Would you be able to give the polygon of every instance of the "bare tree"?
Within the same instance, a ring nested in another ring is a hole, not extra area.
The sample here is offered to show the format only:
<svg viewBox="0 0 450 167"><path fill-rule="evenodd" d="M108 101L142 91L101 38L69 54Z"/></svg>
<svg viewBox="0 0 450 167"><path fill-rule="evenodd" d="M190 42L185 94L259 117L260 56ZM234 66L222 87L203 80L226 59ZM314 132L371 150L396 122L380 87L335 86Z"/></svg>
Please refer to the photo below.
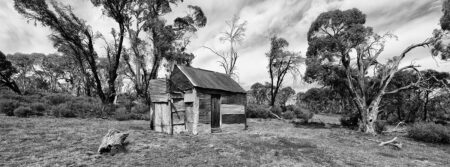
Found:
<svg viewBox="0 0 450 167"><path fill-rule="evenodd" d="M284 50L289 44L285 39L275 36L271 38L271 50L265 55L268 57L269 63L268 65L270 78L271 79L270 86L270 101L269 106L275 106L276 98L282 86L285 77L287 73L294 73L294 74L299 72L299 64L303 62L304 59L301 57L299 53L290 52Z"/></svg>
<svg viewBox="0 0 450 167"><path fill-rule="evenodd" d="M226 20L227 27L227 31L223 32L221 37L219 38L221 42L225 42L229 43L229 49L230 49L228 53L224 52L221 54L218 52L209 47L204 46L216 55L221 58L219 61L221 67L224 69L225 73L233 77L237 78L236 69L236 63L239 57L236 49L237 45L241 43L244 40L245 36L246 26L247 22L245 21L241 22L239 17L235 14L232 19L227 21Z"/></svg>

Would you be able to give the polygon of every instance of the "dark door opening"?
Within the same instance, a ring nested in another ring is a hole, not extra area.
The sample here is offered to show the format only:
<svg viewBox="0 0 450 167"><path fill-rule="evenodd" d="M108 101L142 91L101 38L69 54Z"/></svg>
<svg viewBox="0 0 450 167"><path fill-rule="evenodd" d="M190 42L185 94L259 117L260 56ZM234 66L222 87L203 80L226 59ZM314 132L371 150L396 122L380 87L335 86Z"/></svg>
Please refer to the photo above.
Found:
<svg viewBox="0 0 450 167"><path fill-rule="evenodd" d="M211 132L214 133L221 132L220 125L220 100L221 96L219 95L211 95Z"/></svg>

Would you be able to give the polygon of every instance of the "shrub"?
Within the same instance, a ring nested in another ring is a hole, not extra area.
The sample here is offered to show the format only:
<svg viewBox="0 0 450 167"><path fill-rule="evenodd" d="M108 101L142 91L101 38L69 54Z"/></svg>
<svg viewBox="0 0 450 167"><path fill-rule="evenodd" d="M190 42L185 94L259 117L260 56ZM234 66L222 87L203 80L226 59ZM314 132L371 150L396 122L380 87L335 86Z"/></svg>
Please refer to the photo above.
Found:
<svg viewBox="0 0 450 167"><path fill-rule="evenodd" d="M66 102L72 99L72 96L71 95L61 94L51 94L47 96L45 96L45 100L48 104L53 105L58 105Z"/></svg>
<svg viewBox="0 0 450 167"><path fill-rule="evenodd" d="M282 114L283 110L280 106L274 106L270 108L270 111L275 114L279 116Z"/></svg>
<svg viewBox="0 0 450 167"><path fill-rule="evenodd" d="M294 110L296 106L294 105L287 105L286 107L286 111L294 111Z"/></svg>
<svg viewBox="0 0 450 167"><path fill-rule="evenodd" d="M122 107L123 108L118 108L115 113L114 115L114 119L119 120L117 121L122 121L129 120L133 118L133 114L129 112L126 108Z"/></svg>
<svg viewBox="0 0 450 167"><path fill-rule="evenodd" d="M150 107L144 104L139 104L135 105L135 106L131 108L131 112L133 115L133 119L142 120L149 120L149 118L148 113L150 109Z"/></svg>
<svg viewBox="0 0 450 167"><path fill-rule="evenodd" d="M387 121L383 120L377 120L375 123L375 129L376 133L382 133L382 132L387 130L387 123L388 125Z"/></svg>
<svg viewBox="0 0 450 167"><path fill-rule="evenodd" d="M297 118L302 119L304 122L308 122L314 115L315 114L311 112L307 109L300 106L295 106L294 108L294 112Z"/></svg>
<svg viewBox="0 0 450 167"><path fill-rule="evenodd" d="M450 144L450 131L449 127L433 123L417 123L412 126L408 128L407 132L408 136L409 137L415 140L420 141L431 143L435 143Z"/></svg>
<svg viewBox="0 0 450 167"><path fill-rule="evenodd" d="M351 115L346 115L341 118L340 117L340 122L342 126L350 128L354 128L358 126L359 116L358 114L349 114Z"/></svg>
<svg viewBox="0 0 450 167"><path fill-rule="evenodd" d="M5 113L8 116L13 116L14 114L14 110L20 106L18 105L20 105L18 101L14 100L0 100L0 111L1 113Z"/></svg>
<svg viewBox="0 0 450 167"><path fill-rule="evenodd" d="M285 112L282 114L282 117L285 119L292 119L296 117L296 113L295 115L294 111L291 111L289 110Z"/></svg>
<svg viewBox="0 0 450 167"><path fill-rule="evenodd" d="M102 114L102 104L100 103L93 103L85 101L80 101L76 100L78 101L69 101L63 104L66 104L67 108L79 117L83 118L90 117L100 117Z"/></svg>
<svg viewBox="0 0 450 167"><path fill-rule="evenodd" d="M45 110L45 105L42 103L32 103L31 106L31 110L32 108L33 115L42 116L43 116L46 109Z"/></svg>
<svg viewBox="0 0 450 167"><path fill-rule="evenodd" d="M57 117L72 118L76 117L77 116L74 112L70 110L70 106L69 108L68 105L64 103L65 104L62 104L55 106L52 108L52 112L53 116Z"/></svg>
<svg viewBox="0 0 450 167"><path fill-rule="evenodd" d="M269 106L254 104L248 104L246 108L246 116L249 118L271 118Z"/></svg>
<svg viewBox="0 0 450 167"><path fill-rule="evenodd" d="M32 115L32 109L30 107L26 107L23 106L19 107L13 111L14 115L14 116L21 117L30 117L28 116Z"/></svg>

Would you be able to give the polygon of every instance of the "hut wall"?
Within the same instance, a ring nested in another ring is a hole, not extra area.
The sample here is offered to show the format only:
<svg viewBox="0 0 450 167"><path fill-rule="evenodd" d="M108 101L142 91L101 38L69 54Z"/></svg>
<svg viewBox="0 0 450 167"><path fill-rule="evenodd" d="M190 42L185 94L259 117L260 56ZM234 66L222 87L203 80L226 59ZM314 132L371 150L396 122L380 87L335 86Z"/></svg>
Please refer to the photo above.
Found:
<svg viewBox="0 0 450 167"><path fill-rule="evenodd" d="M246 123L245 107L246 105L246 94L230 94L222 97L221 114L221 122L224 124L235 124Z"/></svg>
<svg viewBox="0 0 450 167"><path fill-rule="evenodd" d="M192 94L193 92L194 98L192 110L192 114L191 115L193 123L192 128L192 134L198 134L199 117L200 103L200 99L198 94L199 94L198 90L194 88Z"/></svg>
<svg viewBox="0 0 450 167"><path fill-rule="evenodd" d="M187 131L186 122L186 106L184 102L183 98L175 98L177 99L172 99L171 105L172 109L171 107L172 117L171 115L173 128L173 133L179 133Z"/></svg>
<svg viewBox="0 0 450 167"><path fill-rule="evenodd" d="M232 93L213 90L197 89L198 93L199 101L199 123L207 124L211 124L211 94L221 94L221 105L220 109L221 115L221 119L220 124L236 124L245 123L246 119L245 112L246 98L246 94L236 94Z"/></svg>
<svg viewBox="0 0 450 167"><path fill-rule="evenodd" d="M154 127L155 131L159 132L168 133L172 133L171 116L170 109L168 103L161 102L159 103L154 103L152 104L154 109Z"/></svg>
<svg viewBox="0 0 450 167"><path fill-rule="evenodd" d="M199 99L199 123L210 124L211 122L211 95L209 94L204 93L200 91L197 92L197 96Z"/></svg>

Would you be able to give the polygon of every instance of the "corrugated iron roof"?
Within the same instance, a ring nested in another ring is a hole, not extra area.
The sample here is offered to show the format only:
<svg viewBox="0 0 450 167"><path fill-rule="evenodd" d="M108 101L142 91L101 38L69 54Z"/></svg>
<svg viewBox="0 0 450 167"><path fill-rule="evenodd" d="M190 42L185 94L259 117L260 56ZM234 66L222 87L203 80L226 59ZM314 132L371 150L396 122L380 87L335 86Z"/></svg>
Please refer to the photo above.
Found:
<svg viewBox="0 0 450 167"><path fill-rule="evenodd" d="M232 78L225 74L217 72L202 69L189 67L185 66L177 66L188 78L192 84L196 87L209 89L213 89L231 92L240 93L246 93L246 91L235 81Z"/></svg>

